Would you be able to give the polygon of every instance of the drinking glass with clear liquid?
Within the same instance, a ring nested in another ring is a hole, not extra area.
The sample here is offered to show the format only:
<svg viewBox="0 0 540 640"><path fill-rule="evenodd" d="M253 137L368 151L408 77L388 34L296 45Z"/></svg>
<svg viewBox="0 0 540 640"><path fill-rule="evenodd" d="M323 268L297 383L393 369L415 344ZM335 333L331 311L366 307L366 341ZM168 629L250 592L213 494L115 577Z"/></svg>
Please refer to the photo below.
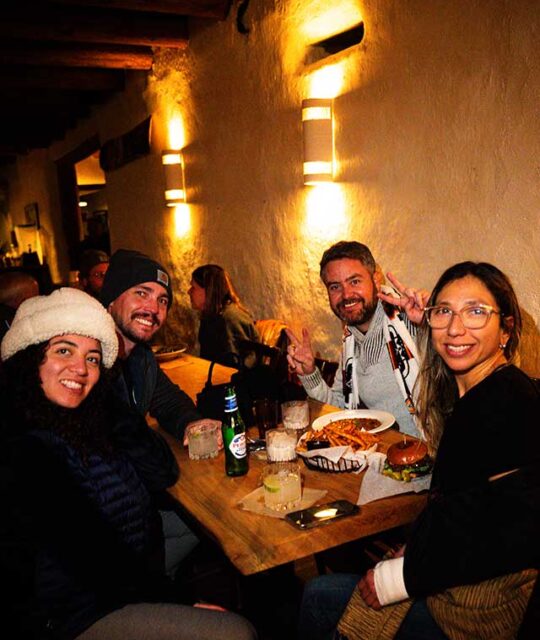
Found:
<svg viewBox="0 0 540 640"><path fill-rule="evenodd" d="M204 424L192 428L188 434L188 446L189 458L193 460L198 460L217 457L218 453L218 448L217 425Z"/></svg>
<svg viewBox="0 0 540 640"><path fill-rule="evenodd" d="M301 474L299 464L295 461L269 463L263 471L262 477L264 494L264 501L266 507L275 511L287 511L295 509L300 505L302 496L302 489Z"/></svg>
<svg viewBox="0 0 540 640"><path fill-rule="evenodd" d="M283 427L298 440L301 436L309 427L310 421L309 404L307 400L296 400L282 403L281 407Z"/></svg>

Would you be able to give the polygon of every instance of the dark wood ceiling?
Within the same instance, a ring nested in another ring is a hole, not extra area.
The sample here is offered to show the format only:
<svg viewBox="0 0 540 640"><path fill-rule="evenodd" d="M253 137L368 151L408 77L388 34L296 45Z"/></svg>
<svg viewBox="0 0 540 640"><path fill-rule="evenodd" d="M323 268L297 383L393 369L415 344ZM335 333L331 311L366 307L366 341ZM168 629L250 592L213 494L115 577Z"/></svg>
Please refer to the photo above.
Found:
<svg viewBox="0 0 540 640"><path fill-rule="evenodd" d="M46 148L89 115L92 107L104 103L123 88L126 70L151 70L155 47L185 48L188 44L188 16L214 20L224 19L232 0L5 0L2 6L0 22L0 163L10 162L17 155L39 148Z"/></svg>

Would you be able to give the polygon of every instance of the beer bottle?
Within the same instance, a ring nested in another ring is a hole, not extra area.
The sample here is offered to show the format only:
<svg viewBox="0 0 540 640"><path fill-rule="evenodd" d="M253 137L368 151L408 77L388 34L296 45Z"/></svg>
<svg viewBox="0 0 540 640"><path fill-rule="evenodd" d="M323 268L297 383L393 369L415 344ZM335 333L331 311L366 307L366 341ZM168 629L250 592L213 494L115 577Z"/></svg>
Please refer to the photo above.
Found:
<svg viewBox="0 0 540 640"><path fill-rule="evenodd" d="M245 428L244 423L239 413L236 394L233 386L227 388L225 396L225 413L222 425L223 440L225 452L225 467L227 476L238 476L245 475L248 471L248 457Z"/></svg>

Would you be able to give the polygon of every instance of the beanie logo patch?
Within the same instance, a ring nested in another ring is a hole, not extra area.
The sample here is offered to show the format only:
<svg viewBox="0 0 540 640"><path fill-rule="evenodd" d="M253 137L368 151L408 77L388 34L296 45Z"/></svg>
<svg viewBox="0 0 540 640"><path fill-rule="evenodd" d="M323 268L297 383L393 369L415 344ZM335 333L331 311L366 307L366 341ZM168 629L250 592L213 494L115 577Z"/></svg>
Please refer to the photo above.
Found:
<svg viewBox="0 0 540 640"><path fill-rule="evenodd" d="M163 271L159 269L157 269L157 282L162 284L166 287L170 286L169 285L169 279L167 274Z"/></svg>

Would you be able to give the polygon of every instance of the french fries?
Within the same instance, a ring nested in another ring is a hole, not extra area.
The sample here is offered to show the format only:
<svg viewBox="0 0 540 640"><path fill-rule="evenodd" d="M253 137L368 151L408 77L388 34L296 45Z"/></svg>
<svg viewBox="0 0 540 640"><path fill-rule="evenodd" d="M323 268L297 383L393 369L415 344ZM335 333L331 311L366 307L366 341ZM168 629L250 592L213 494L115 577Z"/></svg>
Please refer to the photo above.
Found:
<svg viewBox="0 0 540 640"><path fill-rule="evenodd" d="M328 424L321 430L315 431L311 430L306 433L300 445L302 449L307 450L309 441L328 442L329 447L338 446L349 446L355 451L368 449L379 443L379 437L361 429L369 430L375 428L381 424L380 421L373 419L355 418L349 419L337 420Z"/></svg>

